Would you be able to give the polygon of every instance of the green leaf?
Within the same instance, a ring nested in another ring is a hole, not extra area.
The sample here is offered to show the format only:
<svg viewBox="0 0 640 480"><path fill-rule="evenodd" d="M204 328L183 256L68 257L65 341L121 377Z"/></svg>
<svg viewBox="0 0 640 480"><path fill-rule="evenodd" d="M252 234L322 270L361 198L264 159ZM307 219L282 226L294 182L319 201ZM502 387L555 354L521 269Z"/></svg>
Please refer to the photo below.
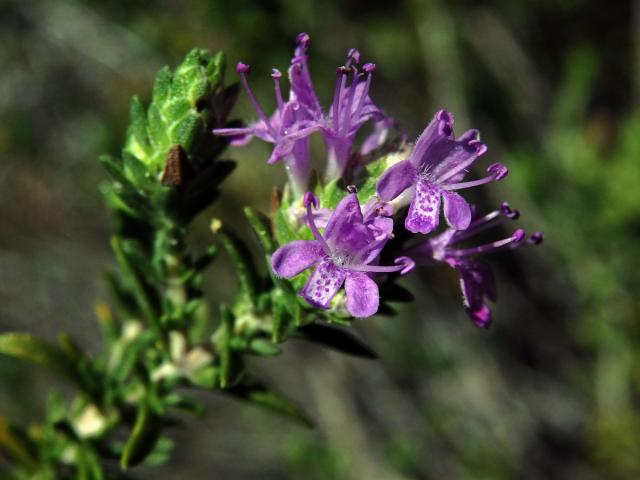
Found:
<svg viewBox="0 0 640 480"><path fill-rule="evenodd" d="M92 480L104 480L105 477L103 469L99 459L94 449L93 449L87 444L82 443L78 445L77 454L78 478L84 479L84 478Z"/></svg>
<svg viewBox="0 0 640 480"><path fill-rule="evenodd" d="M277 240L279 245L284 245L293 241L300 239L296 233L291 226L287 218L286 219L286 214L283 208L280 208L276 213L274 218L275 234Z"/></svg>
<svg viewBox="0 0 640 480"><path fill-rule="evenodd" d="M220 388L226 388L238 382L244 370L244 364L242 356L239 352L233 350L232 346L235 326L235 317L230 308L225 305L220 305L220 311L224 328L223 335L216 341L216 348L220 356Z"/></svg>
<svg viewBox="0 0 640 480"><path fill-rule="evenodd" d="M151 150L147 132L147 125L145 108L141 100L136 95L131 99L130 114L130 124L127 133L127 139L125 149L145 163L149 164Z"/></svg>
<svg viewBox="0 0 640 480"><path fill-rule="evenodd" d="M169 133L171 144L180 144L188 153L192 148L196 137L202 129L202 121L199 115L193 112L189 112L188 114L170 127Z"/></svg>
<svg viewBox="0 0 640 480"><path fill-rule="evenodd" d="M341 180L337 179L332 181L326 185L319 196L320 197L321 207L325 208L334 209L340 201L347 193L347 192L343 185Z"/></svg>
<svg viewBox="0 0 640 480"><path fill-rule="evenodd" d="M38 466L38 462L35 456L33 447L30 443L26 435L18 428L9 424L9 423L4 417L0 417L0 451L4 452L11 458L25 467L30 470L35 470Z"/></svg>
<svg viewBox="0 0 640 480"><path fill-rule="evenodd" d="M124 173L131 182L139 188L147 188L151 187L155 184L149 171L148 168L140 159L129 152L125 151L122 154Z"/></svg>
<svg viewBox="0 0 640 480"><path fill-rule="evenodd" d="M285 296L281 290L277 288L272 295L273 300L272 303L272 341L275 343L279 343L284 340L289 324L289 318L286 314L286 309L284 303L284 298Z"/></svg>
<svg viewBox="0 0 640 480"><path fill-rule="evenodd" d="M267 255L271 255L275 251L276 246L271 233L271 222L266 216L256 211L249 207L245 207L244 212L251 226L257 237L260 244Z"/></svg>
<svg viewBox="0 0 640 480"><path fill-rule="evenodd" d="M255 305L257 298L258 275L256 271L251 253L245 242L235 235L230 232L222 232L220 235L223 245L234 263L240 286L240 296L244 295L247 298Z"/></svg>
<svg viewBox="0 0 640 480"><path fill-rule="evenodd" d="M362 204L366 203L370 198L376 195L376 188L378 180L387 167L387 157L382 157L382 158L374 162L367 166L367 178L363 184L359 189L358 194L359 199Z"/></svg>
<svg viewBox="0 0 640 480"><path fill-rule="evenodd" d="M159 321L158 310L158 300L155 293L145 280L127 254L123 246L123 242L121 238L117 236L113 236L111 242L112 247L119 265L131 289L133 295L145 319L154 330L162 341L167 342L164 333Z"/></svg>
<svg viewBox="0 0 640 480"><path fill-rule="evenodd" d="M162 418L152 408L148 396L145 396L139 408L133 429L129 438L126 443L120 459L120 465L124 470L137 465L142 462L153 449L160 436L162 429Z"/></svg>
<svg viewBox="0 0 640 480"><path fill-rule="evenodd" d="M257 338L251 340L249 344L249 352L259 356L263 356L266 357L279 355L281 351L279 347L273 343L265 339Z"/></svg>
<svg viewBox="0 0 640 480"><path fill-rule="evenodd" d="M373 359L377 358L376 353L359 338L354 334L347 330L335 326L318 323L312 323L298 328L296 332L296 336L303 339L329 347L344 353L364 358Z"/></svg>
<svg viewBox="0 0 640 480"><path fill-rule="evenodd" d="M172 73L169 67L165 66L159 70L156 76L153 88L152 93L153 102L158 105L162 105L168 100L171 90Z"/></svg>
<svg viewBox="0 0 640 480"><path fill-rule="evenodd" d="M304 410L292 401L280 394L272 390L264 383L254 378L245 377L242 382L224 391L236 398L237 398L267 409L284 416L301 424L312 429L314 425Z"/></svg>
<svg viewBox="0 0 640 480"><path fill-rule="evenodd" d="M185 116L191 111L193 107L186 98L179 97L177 98L172 98L162 109L162 113L167 122L175 123Z"/></svg>
<svg viewBox="0 0 640 480"><path fill-rule="evenodd" d="M164 437L160 437L156 443L152 451L149 453L144 462L144 466L157 466L161 465L165 463L171 458L171 454L174 448L174 443L171 439Z"/></svg>
<svg viewBox="0 0 640 480"><path fill-rule="evenodd" d="M149 108L147 115L148 121L148 128L149 136L154 148L153 156L154 160L154 166L160 167L160 158L165 157L171 143L170 138L168 125L160 110L155 103L152 103Z"/></svg>
<svg viewBox="0 0 640 480"><path fill-rule="evenodd" d="M0 335L0 353L31 362L41 367L51 371L57 374L62 378L71 382L83 390L91 390L90 386L84 384L82 379L78 373L74 360L58 348L38 338L28 334L12 332Z"/></svg>
<svg viewBox="0 0 640 480"><path fill-rule="evenodd" d="M153 343L153 334L149 331L144 331L136 339L126 342L120 342L116 347L112 348L111 355L115 360L110 366L109 375L112 382L116 387L122 385L132 373L138 362L141 362L142 354L145 350L150 348Z"/></svg>
<svg viewBox="0 0 640 480"><path fill-rule="evenodd" d="M104 154L99 157L99 159L105 169L109 174L116 182L120 183L122 188L125 188L135 192L136 188L134 184L128 179L123 170L122 162L118 159L108 154Z"/></svg>

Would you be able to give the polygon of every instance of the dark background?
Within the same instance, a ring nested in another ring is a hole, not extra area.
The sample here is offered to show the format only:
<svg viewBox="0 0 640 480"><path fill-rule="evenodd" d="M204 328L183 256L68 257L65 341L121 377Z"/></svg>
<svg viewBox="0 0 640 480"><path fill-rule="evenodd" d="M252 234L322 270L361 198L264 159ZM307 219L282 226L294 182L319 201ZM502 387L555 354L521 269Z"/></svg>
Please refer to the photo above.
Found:
<svg viewBox="0 0 640 480"><path fill-rule="evenodd" d="M474 196L487 209L506 199L522 211L522 227L547 233L545 247L492 256L500 285L494 325L488 332L476 329L462 311L457 277L446 268L420 271L405 283L418 297L397 316L357 321L356 328L381 356L373 362L346 357L302 344L286 345L284 356L252 365L308 409L319 425L312 432L253 408L213 396L204 419L189 419L175 432L176 454L167 467L139 469L140 478L337 479L640 479L640 335L638 290L640 286L640 2L575 0L499 1L284 1L22 1L0 0L0 331L25 330L52 339L59 330L71 331L92 351L97 352L101 344L93 313L95 302L106 297L101 273L114 263L108 245L110 222L97 188L105 176L96 158L103 152L118 153L127 123L129 97L137 93L147 100L155 72L165 64L174 65L194 46L226 51L231 66L241 59L252 65L251 83L267 106L273 106L270 67L286 69L298 31L311 34L311 70L324 103L331 97L335 71L349 47L358 46L365 60L378 63L371 95L414 138L442 106L456 113L456 131L478 127L489 147L486 162L502 161L512 169L508 179ZM213 215L246 233L237 211L246 204L267 211L270 187L283 181L282 167L267 167L268 147L256 142L247 148L226 153L240 163L214 210L202 215L192 237L198 245L213 241L206 227ZM0 357L0 413L25 424L41 417L48 389L63 387L30 366ZM235 283L228 264L221 259L208 278L211 298L229 300ZM235 112L240 117L256 117L243 95ZM237 80L232 67L227 81Z"/></svg>

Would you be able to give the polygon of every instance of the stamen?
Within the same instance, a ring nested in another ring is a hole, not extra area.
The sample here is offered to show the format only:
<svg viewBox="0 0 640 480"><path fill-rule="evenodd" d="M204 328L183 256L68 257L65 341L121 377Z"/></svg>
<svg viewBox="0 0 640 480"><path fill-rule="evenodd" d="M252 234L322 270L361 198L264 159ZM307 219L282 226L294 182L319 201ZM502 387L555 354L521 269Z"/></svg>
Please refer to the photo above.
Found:
<svg viewBox="0 0 640 480"><path fill-rule="evenodd" d="M352 78L350 86L349 84L349 89L346 107L345 106L344 113L344 121L343 130L345 135L348 135L351 124L353 103L357 82L358 71L356 67L351 67L352 73Z"/></svg>
<svg viewBox="0 0 640 480"><path fill-rule="evenodd" d="M543 243L544 239L544 234L541 232L534 232L531 236L528 242L534 245L539 245Z"/></svg>
<svg viewBox="0 0 640 480"><path fill-rule="evenodd" d="M401 275L408 273L415 267L415 263L410 257L398 257L394 262L398 265L394 266L362 265L346 265L342 267L346 270L371 273L387 273L400 272Z"/></svg>
<svg viewBox="0 0 640 480"><path fill-rule="evenodd" d="M366 82L362 94L359 99L358 104L354 112L353 117L358 118L361 111L364 105L364 103L368 95L370 89L372 74L375 71L376 65L372 63L368 63L363 66L363 69L367 74L365 82Z"/></svg>
<svg viewBox="0 0 640 480"><path fill-rule="evenodd" d="M507 202L503 202L500 208L502 213L508 218L512 220L517 220L520 216L520 212L517 210L511 208Z"/></svg>
<svg viewBox="0 0 640 480"><path fill-rule="evenodd" d="M319 200L317 196L312 192L306 192L304 196L304 205L307 210L307 219L308 225L313 234L315 239L319 242L322 248L326 255L331 256L331 250L319 231L316 225L311 212L311 208L312 206L317 209L319 206Z"/></svg>
<svg viewBox="0 0 640 480"><path fill-rule="evenodd" d="M482 217L473 220L467 229L462 231L457 231L452 238L450 244L454 244L474 236L484 231L499 225L502 221L499 211L496 210L489 213Z"/></svg>
<svg viewBox="0 0 640 480"><path fill-rule="evenodd" d="M276 97L278 108L282 112L284 103L282 94L280 80L283 74L277 69L273 67L271 76L274 80L275 95Z"/></svg>
<svg viewBox="0 0 640 480"><path fill-rule="evenodd" d="M452 184L440 185L447 190L456 190L469 188L500 180L506 177L508 173L508 168L500 163L495 163L491 165L486 170L491 174L483 178L473 181L456 183ZM439 182L445 181L440 178ZM447 177L451 177L451 175L447 175Z"/></svg>
<svg viewBox="0 0 640 480"><path fill-rule="evenodd" d="M346 77L349 72L349 68L345 66L340 66L336 71L338 78L336 82L336 86L334 91L334 95L332 107L333 125L335 131L337 132L339 129L340 117L339 119L341 104L341 93L344 88L346 84Z"/></svg>
<svg viewBox="0 0 640 480"><path fill-rule="evenodd" d="M466 256L485 253L491 253L509 248L513 248L521 243L525 237L525 231L522 229L517 229L511 236L505 239L482 245L465 249L448 249L448 253L453 256L461 257Z"/></svg>
<svg viewBox="0 0 640 480"><path fill-rule="evenodd" d="M274 132L267 116L249 85L247 78L247 75L250 71L250 66L239 61L236 68L241 77L241 81L246 92L253 106L256 110L258 114L261 119L266 125L270 132L275 137L276 133Z"/></svg>
<svg viewBox="0 0 640 480"><path fill-rule="evenodd" d="M291 133L287 129L282 133L286 136L288 140L297 140L306 137L311 133L313 133L320 128L318 125L312 125L314 126L307 127Z"/></svg>
<svg viewBox="0 0 640 480"><path fill-rule="evenodd" d="M393 215L394 211L394 206L390 203L384 202L380 202L376 207L375 211L378 216L384 216L388 217Z"/></svg>
<svg viewBox="0 0 640 480"><path fill-rule="evenodd" d="M500 163L493 163L495 164L491 164L488 168L487 171L494 174L496 182L497 181L499 181L503 179L508 175L509 171L509 169L504 165Z"/></svg>
<svg viewBox="0 0 640 480"><path fill-rule="evenodd" d="M305 207L306 208L310 206L311 206L316 209L319 208L319 198L312 192L306 192L303 198L303 203Z"/></svg>
<svg viewBox="0 0 640 480"><path fill-rule="evenodd" d="M360 60L360 53L357 49L353 48L348 51L347 58L346 67L350 67L352 63L358 64Z"/></svg>
<svg viewBox="0 0 640 480"><path fill-rule="evenodd" d="M223 136L238 136L251 134L255 133L253 128L221 128L219 129L213 129L214 135Z"/></svg>
<svg viewBox="0 0 640 480"><path fill-rule="evenodd" d="M345 188L347 188L348 193L353 194L357 193L357 187L354 185L349 185Z"/></svg>
<svg viewBox="0 0 640 480"><path fill-rule="evenodd" d="M445 189L450 191L463 189L475 187L481 185L488 183L493 182L495 179L494 175L490 175L480 179L472 181L456 183L452 184L441 185L441 187Z"/></svg>
<svg viewBox="0 0 640 480"><path fill-rule="evenodd" d="M297 45L306 49L307 48L310 41L310 37L307 33L301 32L303 33L298 34L296 38L296 41Z"/></svg>

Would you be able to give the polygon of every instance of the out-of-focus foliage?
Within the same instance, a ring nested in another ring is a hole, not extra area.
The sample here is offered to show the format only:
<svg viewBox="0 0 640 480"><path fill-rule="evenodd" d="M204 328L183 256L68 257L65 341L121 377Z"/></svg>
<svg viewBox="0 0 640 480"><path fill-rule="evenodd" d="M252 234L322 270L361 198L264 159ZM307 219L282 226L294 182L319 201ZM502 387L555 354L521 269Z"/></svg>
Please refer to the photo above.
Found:
<svg viewBox="0 0 640 480"><path fill-rule="evenodd" d="M60 329L71 331L91 351L97 344L90 306L101 294L100 273L110 260L106 241L108 226L96 187L103 175L95 158L104 151L117 153L127 120L124 106L133 94L146 91L155 71L164 64L175 64L194 45L227 52L231 65L240 58L253 65L252 83L261 98L269 98L271 65L283 68L296 32L307 31L312 37L312 70L325 99L331 95L335 59L353 45L378 64L372 95L412 136L418 133L438 106L453 110L461 126L480 126L491 157L511 166L511 178L489 202L508 200L548 236L543 250L495 257L501 278L495 325L489 332L476 331L461 311L454 278L447 270L424 273L439 276L440 289L428 292L419 280L408 286L420 300L392 321L382 317L357 324L381 357L378 367L300 346L285 347L285 358L272 361L277 382L310 410L318 426L312 433L221 399L210 401L213 413L198 422L189 422L177 441L176 462L160 471L162 478L287 478L636 479L640 474L639 360L638 241L640 230L640 126L638 53L640 6L630 0L607 5L591 0L516 2L423 1L365 2L86 1L6 1L0 5L0 158L0 330L21 328L52 339ZM254 207L264 210L270 185L283 173L254 160L268 155L258 144L250 150L233 152L240 165L214 213L230 226L239 225L239 209L248 197ZM44 375L6 358L0 359L0 381L0 406L5 416L26 421L43 409ZM207 293L226 302L234 295L232 286ZM236 116L250 114L249 102L241 101ZM205 221L194 240L206 243ZM158 479L158 469L139 476Z"/></svg>

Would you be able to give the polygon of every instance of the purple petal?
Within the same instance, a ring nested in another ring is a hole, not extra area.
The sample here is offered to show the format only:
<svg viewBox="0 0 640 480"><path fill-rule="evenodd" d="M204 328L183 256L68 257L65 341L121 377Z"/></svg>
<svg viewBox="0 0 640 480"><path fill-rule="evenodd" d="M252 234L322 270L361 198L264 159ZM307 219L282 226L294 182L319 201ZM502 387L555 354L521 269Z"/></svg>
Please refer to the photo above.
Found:
<svg viewBox="0 0 640 480"><path fill-rule="evenodd" d="M420 180L416 183L416 190L413 197L405 223L405 227L410 231L414 233L421 233L426 234L431 232L437 228L439 223L439 216L441 200L441 189L436 185Z"/></svg>
<svg viewBox="0 0 640 480"><path fill-rule="evenodd" d="M310 175L311 167L310 146L308 137L295 141L289 158L285 160L286 168L290 178L298 190L303 191L306 189Z"/></svg>
<svg viewBox="0 0 640 480"><path fill-rule="evenodd" d="M363 222L363 217L357 195L354 193L346 195L338 204L325 229L324 236L327 242L332 245L348 243L354 235L359 236L358 232L368 231Z"/></svg>
<svg viewBox="0 0 640 480"><path fill-rule="evenodd" d="M356 260L365 265L367 265L374 261L380 254L387 242L392 238L393 224L393 219L386 217L378 217L366 224L366 225L372 235L372 237L368 244L360 252Z"/></svg>
<svg viewBox="0 0 640 480"><path fill-rule="evenodd" d="M486 151L486 146L478 141L479 132L475 130L470 130L464 133L456 140L453 133L453 115L441 109L436 115L419 138L411 155L410 160L419 172L428 170L433 178L439 183L450 182L458 182L464 177L465 171L476 159Z"/></svg>
<svg viewBox="0 0 640 480"><path fill-rule="evenodd" d="M495 302L496 296L495 280L490 268L486 264L474 261L466 261L454 263L455 268L458 270L461 276L461 286L464 302L466 312L472 319L477 326L484 328L488 327L491 321L491 314L490 310L483 300L485 296Z"/></svg>
<svg viewBox="0 0 640 480"><path fill-rule="evenodd" d="M469 317L474 321L475 325L481 328L487 328L490 326L492 318L490 310L488 306L483 304L476 309L466 308L465 309Z"/></svg>
<svg viewBox="0 0 640 480"><path fill-rule="evenodd" d="M290 91L290 99L298 102L301 106L306 117L316 119L321 115L321 108L309 72L305 58L292 64L289 69Z"/></svg>
<svg viewBox="0 0 640 480"><path fill-rule="evenodd" d="M448 224L453 228L457 230L466 230L470 224L472 216L471 208L464 198L455 192L444 190L442 194L444 201L444 214Z"/></svg>
<svg viewBox="0 0 640 480"><path fill-rule="evenodd" d="M360 153L362 156L366 156L374 150L382 146L387 139L392 126L394 125L393 119L386 117L375 123L373 132L367 136L360 146Z"/></svg>
<svg viewBox="0 0 640 480"><path fill-rule="evenodd" d="M282 139L276 143L274 148L267 162L270 165L274 164L283 159L292 153L294 146L294 142Z"/></svg>
<svg viewBox="0 0 640 480"><path fill-rule="evenodd" d="M333 298L341 287L345 279L346 274L345 271L336 266L330 259L324 259L318 265L299 294L310 304L322 308L328 308Z"/></svg>
<svg viewBox="0 0 640 480"><path fill-rule="evenodd" d="M377 285L369 276L364 273L358 272L349 272L346 278L345 287L347 300L346 303L347 309L352 316L360 318L368 317L373 315L377 312L379 305L379 290Z"/></svg>
<svg viewBox="0 0 640 480"><path fill-rule="evenodd" d="M416 169L407 159L392 166L384 172L378 181L377 186L378 194L383 201L390 201L400 195L403 191L412 186L416 178Z"/></svg>
<svg viewBox="0 0 640 480"><path fill-rule="evenodd" d="M440 148L434 149L432 156L435 163L431 174L440 182L445 182L449 183L461 181L469 168L475 161L479 157L485 153L487 149L486 145L476 140L465 140L474 136L467 132L457 140L441 144Z"/></svg>
<svg viewBox="0 0 640 480"><path fill-rule="evenodd" d="M316 241L312 241L298 240L284 245L276 250L271 258L271 262L273 270L278 276L286 278L292 278L310 267L318 261L323 253L321 245Z"/></svg>
<svg viewBox="0 0 640 480"><path fill-rule="evenodd" d="M409 160L411 161L415 168L421 171L429 165L436 163L436 159L432 156L432 150L440 144L453 140L453 116L448 112L444 110L440 110L436 114L433 119L427 126L418 139Z"/></svg>
<svg viewBox="0 0 640 480"><path fill-rule="evenodd" d="M371 230L376 240L387 239L387 240L392 237L393 229L393 219L388 217L377 217L367 223L368 228Z"/></svg>

